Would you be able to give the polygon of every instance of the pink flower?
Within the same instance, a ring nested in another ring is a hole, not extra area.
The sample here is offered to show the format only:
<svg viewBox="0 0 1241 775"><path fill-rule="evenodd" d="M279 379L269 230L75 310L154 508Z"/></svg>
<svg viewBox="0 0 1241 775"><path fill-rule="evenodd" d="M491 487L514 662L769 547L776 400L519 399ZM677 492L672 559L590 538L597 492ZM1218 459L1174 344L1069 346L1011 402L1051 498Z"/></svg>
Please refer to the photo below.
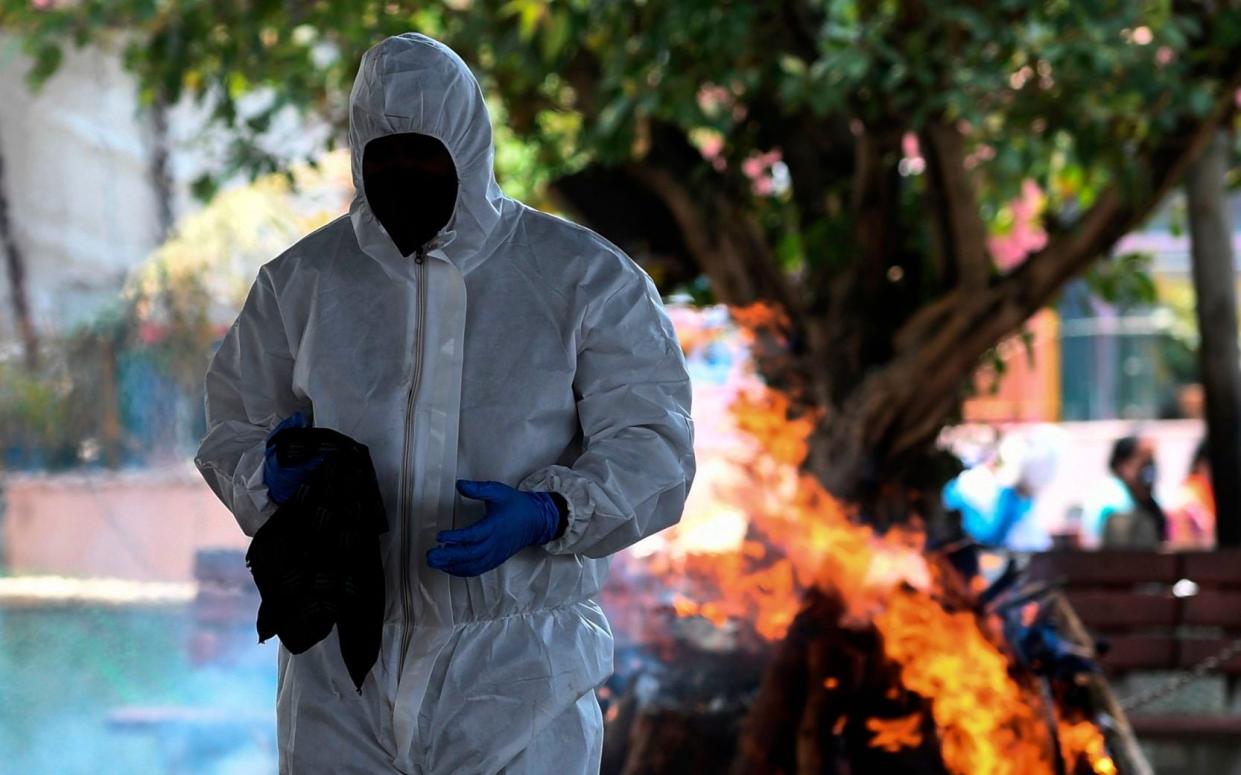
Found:
<svg viewBox="0 0 1241 775"><path fill-rule="evenodd" d="M917 136L912 132L906 132L902 139L902 147L905 158L912 159L916 159L921 158L920 153L920 148Z"/></svg>
<svg viewBox="0 0 1241 775"><path fill-rule="evenodd" d="M764 174L772 165L781 160L781 153L779 149L775 149L765 153L752 155L743 162L743 172L750 178L756 178Z"/></svg>
<svg viewBox="0 0 1241 775"><path fill-rule="evenodd" d="M1161 46L1156 50L1155 60L1158 65L1165 66L1175 60L1176 54L1174 50L1167 46Z"/></svg>
<svg viewBox="0 0 1241 775"><path fill-rule="evenodd" d="M701 110L706 113L714 112L717 108L731 105L733 101L732 93L726 88L715 84L708 83L702 85L696 95L697 102Z"/></svg>
<svg viewBox="0 0 1241 775"><path fill-rule="evenodd" d="M781 150L777 148L764 153L753 154L742 162L742 172L751 179L753 191L756 195L765 196L774 193L774 182L769 172L772 166L782 160Z"/></svg>
<svg viewBox="0 0 1241 775"><path fill-rule="evenodd" d="M1039 222L1039 216L1044 204L1044 198L1041 190L1035 182L1027 179L1023 184L1021 195L1007 206L1012 214L1012 224L1007 233L990 237L987 243L995 264L1002 272L1009 272L1024 263L1030 254L1041 249L1046 245L1047 237Z"/></svg>
<svg viewBox="0 0 1241 775"><path fill-rule="evenodd" d="M972 169L982 162L993 158L996 154L994 147L986 144L981 144L975 150L965 157L963 164L966 169Z"/></svg>
<svg viewBox="0 0 1241 775"><path fill-rule="evenodd" d="M138 337L145 344L153 344L161 341L164 337L163 327L156 323L149 321L145 321L139 324Z"/></svg>
<svg viewBox="0 0 1241 775"><path fill-rule="evenodd" d="M727 162L722 154L723 144L723 138L718 135L709 135L699 143L699 149L702 156L712 164L713 168L721 172L727 168Z"/></svg>

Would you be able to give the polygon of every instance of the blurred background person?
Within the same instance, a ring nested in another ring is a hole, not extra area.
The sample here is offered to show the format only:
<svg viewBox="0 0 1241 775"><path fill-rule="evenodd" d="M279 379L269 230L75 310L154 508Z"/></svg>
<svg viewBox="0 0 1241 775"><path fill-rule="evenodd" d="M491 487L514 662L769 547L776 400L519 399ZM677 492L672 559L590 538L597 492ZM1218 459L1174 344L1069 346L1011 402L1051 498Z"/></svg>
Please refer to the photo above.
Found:
<svg viewBox="0 0 1241 775"><path fill-rule="evenodd" d="M1206 439L1202 439L1191 460L1188 474L1173 496L1167 512L1167 547L1174 549L1214 549L1216 511Z"/></svg>
<svg viewBox="0 0 1241 775"><path fill-rule="evenodd" d="M1156 548L1163 542L1166 529L1166 515L1154 495L1154 484L1156 480L1155 447L1153 440L1145 436L1129 435L1119 439L1114 443L1109 461L1109 473L1088 497L1083 509L1081 542L1084 548Z"/></svg>
<svg viewBox="0 0 1241 775"><path fill-rule="evenodd" d="M1024 551L1046 550L1051 544L1050 532L1037 519L1034 510L1036 498L1053 481L1065 443L1065 433L1054 425L1037 425L1032 428L1008 434L1000 443L997 458L970 468L948 483L944 490L943 500L946 507L961 512L963 529L980 545Z"/></svg>

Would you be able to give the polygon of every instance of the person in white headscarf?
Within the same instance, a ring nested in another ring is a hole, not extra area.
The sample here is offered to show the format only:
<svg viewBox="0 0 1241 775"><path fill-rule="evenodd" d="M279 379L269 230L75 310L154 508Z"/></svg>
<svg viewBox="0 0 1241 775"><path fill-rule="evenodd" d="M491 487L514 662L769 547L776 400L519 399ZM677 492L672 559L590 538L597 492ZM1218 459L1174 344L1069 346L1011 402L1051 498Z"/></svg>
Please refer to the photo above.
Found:
<svg viewBox="0 0 1241 775"><path fill-rule="evenodd" d="M1051 539L1046 527L1038 521L1034 508L1036 498L1053 481L1067 442L1067 434L1056 425L1040 424L1010 432L1000 441L997 461L980 465L963 472L946 486L943 493L944 506L959 511L965 532L981 545L1024 551L1038 551L1050 548Z"/></svg>
<svg viewBox="0 0 1241 775"><path fill-rule="evenodd" d="M261 267L242 310L211 361L206 378L207 431L194 462L250 537L270 518L301 472L280 471L266 456L267 436L298 412L369 447L391 526L382 543L387 598L381 653L357 694L342 661L335 633L297 656L279 649L277 724L281 773L581 773L598 771L603 722L594 690L612 671L613 641L608 622L595 600L607 575L608 556L678 522L695 473L690 382L677 338L652 279L620 249L590 230L506 197L494 179L492 128L479 84L457 53L425 35L409 33L385 39L365 53L350 96L350 136L355 194L350 210Z"/></svg>

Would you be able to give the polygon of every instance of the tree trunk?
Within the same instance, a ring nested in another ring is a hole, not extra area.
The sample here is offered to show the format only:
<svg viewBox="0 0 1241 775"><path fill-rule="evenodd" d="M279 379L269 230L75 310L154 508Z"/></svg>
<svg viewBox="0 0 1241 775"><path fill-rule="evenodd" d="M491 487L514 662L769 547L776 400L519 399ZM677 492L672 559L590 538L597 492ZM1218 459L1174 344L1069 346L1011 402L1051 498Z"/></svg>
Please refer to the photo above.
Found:
<svg viewBox="0 0 1241 775"><path fill-rule="evenodd" d="M99 339L101 345L99 353L100 361L100 430L102 454L106 466L111 469L118 469L122 463L123 443L123 429L119 409L117 354L113 341L109 338L105 337Z"/></svg>
<svg viewBox="0 0 1241 775"><path fill-rule="evenodd" d="M1217 515L1216 526L1217 544L1222 547L1241 547L1241 369L1238 364L1237 312L1232 237L1224 179L1228 167L1231 138L1227 130L1220 130L1188 171L1186 177L1194 286L1197 298L1197 318L1200 334L1199 356L1205 392L1209 455Z"/></svg>
<svg viewBox="0 0 1241 775"><path fill-rule="evenodd" d="M169 161L168 103L162 92L155 99L151 107L149 128L151 136L152 150L150 160L149 175L156 198L157 216L157 231L155 244L162 244L167 238L174 224L173 201L173 189Z"/></svg>
<svg viewBox="0 0 1241 775"><path fill-rule="evenodd" d="M23 254L16 240L9 211L9 203L5 181L5 170L2 144L0 144L0 244L6 256L10 295L16 325L24 347L25 365L32 373L39 367L39 352L38 341L30 311L26 289L26 266Z"/></svg>
<svg viewBox="0 0 1241 775"><path fill-rule="evenodd" d="M903 133L901 123L857 125L849 202L837 204L851 212L846 240L854 259L828 268L810 258L797 276L784 272L775 247L750 208L745 185L711 169L678 126L652 121L647 155L624 166L626 178L657 203L682 236L676 243L709 280L716 299L735 308L762 301L777 309L774 340L788 345L770 353L753 352L755 364L770 386L791 395L797 408L821 415L805 465L836 498L859 505L862 515L880 526L918 516L930 522L943 521L937 492L955 471L953 462L935 449L939 432L960 410L968 381L989 349L1014 333L1065 286L1149 216L1235 109L1234 94L1241 85L1241 59L1232 57L1210 114L1184 117L1168 131L1133 148L1131 168L1116 171L1115 180L1072 220L1046 222L1047 242L1015 269L1002 274L992 271L973 184L968 177L960 126L934 123L922 132L928 160L929 231L934 238L931 279L921 283L905 282L927 258L910 247L910 224L898 212L906 193L899 171ZM794 185L807 178L804 170L792 169ZM800 224L804 237L820 224ZM805 202L806 217L814 213L813 201ZM638 221L629 231L640 234L645 225Z"/></svg>
<svg viewBox="0 0 1241 775"><path fill-rule="evenodd" d="M813 590L769 665L744 724L731 770L734 775L784 774L812 775L844 773L901 773L905 775L944 775L946 771L927 700L900 688L899 669L886 659L877 629L847 630L839 625L842 609L839 598ZM867 722L903 718L921 715L920 742L893 750L873 745L874 735Z"/></svg>

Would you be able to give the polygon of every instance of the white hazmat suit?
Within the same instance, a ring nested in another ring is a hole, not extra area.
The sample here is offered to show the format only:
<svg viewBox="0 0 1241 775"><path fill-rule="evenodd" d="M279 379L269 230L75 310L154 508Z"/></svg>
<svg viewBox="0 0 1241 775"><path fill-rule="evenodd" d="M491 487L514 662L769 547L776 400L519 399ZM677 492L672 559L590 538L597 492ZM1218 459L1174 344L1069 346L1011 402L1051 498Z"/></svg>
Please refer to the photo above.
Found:
<svg viewBox="0 0 1241 775"><path fill-rule="evenodd" d="M295 410L370 447L391 528L382 538L387 597L381 652L358 696L345 669L335 633L297 657L279 646L277 718L281 773L579 773L598 770L603 722L593 691L612 672L613 642L608 622L596 602L612 554L678 521L695 472L690 382L677 338L651 278L616 246L589 230L505 197L494 178L491 128L481 89L465 63L445 45L417 33L386 38L363 57L350 97L350 136L355 194L350 210L262 266L241 311L208 366L205 403L208 431L194 459L199 471L250 537L277 508L263 484L266 436ZM458 173L457 199L449 223L416 254L402 256L367 204L362 177L362 148L376 137L405 131L430 135L445 144ZM428 567L425 559L438 531L468 526L483 516L485 504L457 494L456 479L495 480L523 490L560 492L569 506L568 528L559 539L522 550L492 571L464 579Z"/></svg>

